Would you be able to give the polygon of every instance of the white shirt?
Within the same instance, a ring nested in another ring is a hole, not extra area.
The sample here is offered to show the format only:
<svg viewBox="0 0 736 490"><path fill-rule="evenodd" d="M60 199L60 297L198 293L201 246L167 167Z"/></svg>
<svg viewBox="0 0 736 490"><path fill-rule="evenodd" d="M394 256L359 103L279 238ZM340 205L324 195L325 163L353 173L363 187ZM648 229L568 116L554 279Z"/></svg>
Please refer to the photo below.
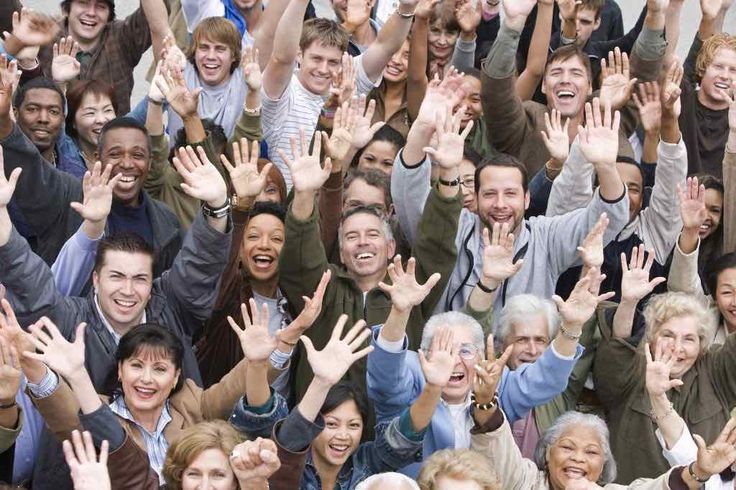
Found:
<svg viewBox="0 0 736 490"><path fill-rule="evenodd" d="M659 428L654 432L662 448L662 454L669 463L671 467L678 466L688 465L697 459L697 446L689 430L685 426L680 437L671 449L667 449L666 444ZM705 484L705 490L734 490L734 481L723 481L720 476L717 474L710 477Z"/></svg>

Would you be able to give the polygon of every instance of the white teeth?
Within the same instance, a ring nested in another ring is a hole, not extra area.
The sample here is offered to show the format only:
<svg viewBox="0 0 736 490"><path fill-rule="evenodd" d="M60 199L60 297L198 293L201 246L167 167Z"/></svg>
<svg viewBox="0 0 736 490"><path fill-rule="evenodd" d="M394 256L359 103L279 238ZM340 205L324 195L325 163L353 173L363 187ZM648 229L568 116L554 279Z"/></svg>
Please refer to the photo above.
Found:
<svg viewBox="0 0 736 490"><path fill-rule="evenodd" d="M718 88L724 89L724 90L729 88L728 84L721 82L715 82L714 85Z"/></svg>
<svg viewBox="0 0 736 490"><path fill-rule="evenodd" d="M371 258L375 256L375 254L367 252L365 252L357 255L357 259L367 259Z"/></svg>
<svg viewBox="0 0 736 490"><path fill-rule="evenodd" d="M131 307L135 305L136 303L133 301L127 301L118 299L114 301L117 304L124 307Z"/></svg>
<svg viewBox="0 0 736 490"><path fill-rule="evenodd" d="M133 176L123 176L122 178L121 176L120 182L129 183L135 182L137 179L137 177Z"/></svg>
<svg viewBox="0 0 736 490"><path fill-rule="evenodd" d="M571 91L561 90L563 91L558 91L557 94L558 97L574 97L575 94Z"/></svg>

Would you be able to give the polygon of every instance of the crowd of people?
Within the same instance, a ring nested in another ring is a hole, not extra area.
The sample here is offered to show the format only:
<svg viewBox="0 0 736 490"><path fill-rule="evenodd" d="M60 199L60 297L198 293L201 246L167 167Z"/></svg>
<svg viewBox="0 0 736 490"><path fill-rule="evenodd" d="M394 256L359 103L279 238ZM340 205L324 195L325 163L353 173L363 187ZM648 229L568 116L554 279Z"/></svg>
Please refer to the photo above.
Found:
<svg viewBox="0 0 736 490"><path fill-rule="evenodd" d="M318 17L310 0L147 0L127 18L116 17L115 0L61 0L57 17L27 8L18 0L0 4L0 428L0 488L70 490L149 489L192 490L451 490L736 489L736 26L723 24L733 0L698 0L700 19L682 19L683 0L641 0L641 15L627 33L616 0L332 0L333 17ZM133 71L149 46L155 54L147 97L132 101ZM685 60L677 57L681 24L700 22Z"/></svg>

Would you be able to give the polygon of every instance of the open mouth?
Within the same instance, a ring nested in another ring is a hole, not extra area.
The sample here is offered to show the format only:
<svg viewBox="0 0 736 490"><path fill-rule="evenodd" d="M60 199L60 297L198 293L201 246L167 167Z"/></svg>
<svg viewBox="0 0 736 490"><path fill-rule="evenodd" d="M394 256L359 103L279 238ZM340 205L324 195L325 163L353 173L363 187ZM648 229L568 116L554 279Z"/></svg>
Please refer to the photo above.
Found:
<svg viewBox="0 0 736 490"><path fill-rule="evenodd" d="M334 457L338 458L347 457L350 446L346 444L329 444L328 447L333 454Z"/></svg>
<svg viewBox="0 0 736 490"><path fill-rule="evenodd" d="M264 254L261 254L253 256L253 262L258 269L266 269L270 268L275 261L276 260L272 257Z"/></svg>
<svg viewBox="0 0 736 490"><path fill-rule="evenodd" d="M562 470L566 476L571 479L582 479L586 477L587 472L579 468L567 467Z"/></svg>
<svg viewBox="0 0 736 490"><path fill-rule="evenodd" d="M132 309L137 303L136 301L132 301L119 299L113 299L114 303L119 307L127 310Z"/></svg>
<svg viewBox="0 0 736 490"><path fill-rule="evenodd" d="M360 262L363 262L368 261L374 258L376 254L372 252L363 252L358 254L354 257Z"/></svg>
<svg viewBox="0 0 736 490"><path fill-rule="evenodd" d="M119 181L117 186L124 188L132 188L138 180L139 177L134 175L123 175Z"/></svg>
<svg viewBox="0 0 736 490"><path fill-rule="evenodd" d="M93 21L86 20L80 19L80 24L85 27L88 28L93 28L97 26L97 22Z"/></svg>
<svg viewBox="0 0 736 490"><path fill-rule="evenodd" d="M461 372L452 372L454 373L450 376L449 383L450 384L458 384L462 382L465 378L465 373Z"/></svg>
<svg viewBox="0 0 736 490"><path fill-rule="evenodd" d="M575 93L569 90L561 90L556 92L556 95L558 99L563 100L571 100L575 97Z"/></svg>
<svg viewBox="0 0 736 490"><path fill-rule="evenodd" d="M134 390L139 398L146 400L150 399L156 394L156 390L147 388L138 387L134 387Z"/></svg>
<svg viewBox="0 0 736 490"><path fill-rule="evenodd" d="M727 90L731 87L730 86L728 83L724 82L714 82L714 86L717 88L725 90Z"/></svg>
<svg viewBox="0 0 736 490"><path fill-rule="evenodd" d="M493 215L492 213L491 217L493 221L493 222L501 224L505 223L509 223L510 224L513 219L513 215L511 214L503 214Z"/></svg>
<svg viewBox="0 0 736 490"><path fill-rule="evenodd" d="M51 133L49 130L45 129L38 128L36 129L32 129L32 132L35 137L40 139L47 138L49 137Z"/></svg>
<svg viewBox="0 0 736 490"><path fill-rule="evenodd" d="M712 227L712 223L705 221L699 228L699 233L701 236L706 234L710 231Z"/></svg>

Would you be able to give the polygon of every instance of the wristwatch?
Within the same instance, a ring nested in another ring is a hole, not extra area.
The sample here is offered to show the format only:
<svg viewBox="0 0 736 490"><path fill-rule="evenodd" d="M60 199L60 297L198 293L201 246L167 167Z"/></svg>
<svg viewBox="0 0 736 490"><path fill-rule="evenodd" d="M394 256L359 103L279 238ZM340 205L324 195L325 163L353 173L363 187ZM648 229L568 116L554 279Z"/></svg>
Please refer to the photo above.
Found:
<svg viewBox="0 0 736 490"><path fill-rule="evenodd" d="M214 209L205 203L202 207L202 211L205 216L217 219L226 217L229 213L231 209L231 201L229 196L221 207Z"/></svg>

